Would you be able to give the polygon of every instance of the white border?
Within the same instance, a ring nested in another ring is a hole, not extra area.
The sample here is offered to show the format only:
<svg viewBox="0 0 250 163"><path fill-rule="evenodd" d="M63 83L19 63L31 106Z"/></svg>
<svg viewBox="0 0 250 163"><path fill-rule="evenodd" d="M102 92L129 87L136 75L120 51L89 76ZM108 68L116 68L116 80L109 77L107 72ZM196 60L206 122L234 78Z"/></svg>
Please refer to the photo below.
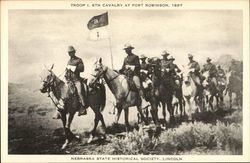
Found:
<svg viewBox="0 0 250 163"><path fill-rule="evenodd" d="M69 5L72 3L87 3L91 4L91 1L87 2L81 1L46 1L48 2L40 1L2 1L1 4L1 71L1 140L1 156L3 162L83 162L83 160L71 160L71 157L80 157L81 155L73 156L75 155L8 155L8 136L7 138L8 130L8 10L11 9L71 9L75 10L80 9L107 9L98 7L85 8L83 7L76 8ZM170 156L172 155L165 156L163 155L153 156L151 157L167 158L182 158L182 161L177 162L186 162L190 161L195 162L204 162L202 161L217 162L250 162L249 149L250 149L249 144L249 128L250 130L249 121L249 57L249 4L248 0L224 0L222 1L166 1L169 3L182 3L184 7L178 8L167 8L169 10L177 10L190 9L194 10L209 9L224 9L243 10L243 48L244 74L243 87L244 91L243 96L243 133L243 155L206 155L199 155L195 156L191 155L184 155L180 156L176 155ZM118 3L147 3L142 1L121 1ZM93 3L117 3L117 1L96 1ZM166 8L156 7L152 8L135 8L138 9L157 9L161 10ZM127 8L115 7L109 7L108 9L129 9ZM84 157L93 157L97 158L98 155L84 155ZM161 1L147 1L149 3L161 3ZM89 160L85 162L99 162L96 159L93 161ZM172 162L175 160L166 160L163 162ZM152 156L134 156L137 157L150 157ZM121 157L112 155L107 157ZM111 162L110 160L101 162ZM129 162L139 162L137 160ZM143 162L153 162L149 160Z"/></svg>

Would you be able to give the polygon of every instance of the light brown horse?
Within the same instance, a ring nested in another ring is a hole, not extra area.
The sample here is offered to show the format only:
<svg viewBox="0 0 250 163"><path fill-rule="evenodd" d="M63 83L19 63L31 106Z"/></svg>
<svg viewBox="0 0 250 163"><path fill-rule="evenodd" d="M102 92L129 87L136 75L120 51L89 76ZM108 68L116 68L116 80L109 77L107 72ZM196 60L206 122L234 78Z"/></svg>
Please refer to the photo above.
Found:
<svg viewBox="0 0 250 163"><path fill-rule="evenodd" d="M117 71L113 70L106 66L102 64L102 58L99 58L94 64L94 69L92 74L90 74L94 77L89 81L90 86L92 85L101 78L105 78L104 79L111 91L115 97L116 101L117 112L115 122L117 124L119 120L120 116L122 110L124 110L125 120L126 130L128 133L129 129L129 119L128 121L129 112L128 108L134 106L136 106L139 113L143 121L147 124L147 122L143 114L141 106L141 99L139 95L138 91L131 90L129 86L128 80L126 76L118 73Z"/></svg>
<svg viewBox="0 0 250 163"><path fill-rule="evenodd" d="M200 91L198 87L195 83L191 76L191 73L189 69L184 67L183 68L183 84L182 86L183 96L187 105L188 105L188 108L186 108L186 112L189 120L194 120L193 117L194 119L193 115L197 109L200 110L202 109L202 104L201 99L202 99Z"/></svg>
<svg viewBox="0 0 250 163"><path fill-rule="evenodd" d="M53 68L53 64L52 66L43 80L42 82L42 86L40 90L43 93L48 93L48 94L52 99L54 103L58 106L59 102L62 101L61 103L63 108L57 109L60 113L62 122L66 137L65 143L63 144L62 149L65 149L72 138L76 138L72 132L71 133L70 127L75 114L79 109L80 105L79 99L75 91L73 91L72 87L73 86L64 82L55 75L52 70ZM92 131L92 136L90 137L90 141L95 135L95 133L98 122L101 121L102 125L104 129L106 128L103 117L101 111L104 109L105 105L106 98L105 93L105 89L104 85L98 83L98 87L88 88L87 87L86 83L83 83L85 88L90 90L89 91L88 97L88 102L95 114L94 127ZM67 116L68 113L68 118Z"/></svg>

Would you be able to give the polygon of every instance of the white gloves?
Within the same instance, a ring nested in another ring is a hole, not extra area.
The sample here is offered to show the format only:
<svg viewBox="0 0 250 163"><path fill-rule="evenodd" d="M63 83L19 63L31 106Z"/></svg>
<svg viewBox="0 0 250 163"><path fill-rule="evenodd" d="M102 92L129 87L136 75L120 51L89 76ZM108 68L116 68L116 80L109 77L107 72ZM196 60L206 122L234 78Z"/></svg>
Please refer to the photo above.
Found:
<svg viewBox="0 0 250 163"><path fill-rule="evenodd" d="M75 72L76 68L76 66L68 65L67 64L67 69L69 69L74 72Z"/></svg>
<svg viewBox="0 0 250 163"><path fill-rule="evenodd" d="M136 66L130 65L126 65L125 67L126 69L130 69L134 71L135 67Z"/></svg>

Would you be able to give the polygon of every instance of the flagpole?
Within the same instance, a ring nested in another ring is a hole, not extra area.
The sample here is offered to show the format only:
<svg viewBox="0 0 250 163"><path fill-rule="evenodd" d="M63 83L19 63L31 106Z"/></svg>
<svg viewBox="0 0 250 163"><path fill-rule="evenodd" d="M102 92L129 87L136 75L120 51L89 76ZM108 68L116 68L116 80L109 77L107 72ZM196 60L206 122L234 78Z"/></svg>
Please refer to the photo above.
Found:
<svg viewBox="0 0 250 163"><path fill-rule="evenodd" d="M109 39L109 45L111 57L111 66L113 70L113 58L112 51L111 42L111 38L109 36L108 41Z"/></svg>

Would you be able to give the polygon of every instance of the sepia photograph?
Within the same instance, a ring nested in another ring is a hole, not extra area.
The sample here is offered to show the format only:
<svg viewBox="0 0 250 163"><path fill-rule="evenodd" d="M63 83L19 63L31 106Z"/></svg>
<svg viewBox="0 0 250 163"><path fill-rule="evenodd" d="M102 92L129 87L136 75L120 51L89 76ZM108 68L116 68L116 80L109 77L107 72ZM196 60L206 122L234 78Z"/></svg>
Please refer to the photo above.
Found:
<svg viewBox="0 0 250 163"><path fill-rule="evenodd" d="M2 110L1 119L6 119L5 124L1 123L1 128L6 128L7 133L3 133L6 137L6 155L12 156L37 155L63 155L70 156L65 161L156 161L160 162L173 161L185 161L185 156L243 156L247 154L249 159L249 150L244 152L244 146L249 148L249 135L249 129L242 124L249 126L249 117L244 116L249 107L249 68L249 54L244 35L246 31L246 10L241 8L202 9L195 9L185 8L185 3L123 3L68 3L66 8L32 8L8 9L5 17L7 21L4 38L6 42L2 44L5 49L4 54L6 72L1 58L1 79L5 78L7 82L2 82L1 96L4 92L6 105L1 105ZM98 160L99 155L108 157ZM151 157L135 157L139 155Z"/></svg>

